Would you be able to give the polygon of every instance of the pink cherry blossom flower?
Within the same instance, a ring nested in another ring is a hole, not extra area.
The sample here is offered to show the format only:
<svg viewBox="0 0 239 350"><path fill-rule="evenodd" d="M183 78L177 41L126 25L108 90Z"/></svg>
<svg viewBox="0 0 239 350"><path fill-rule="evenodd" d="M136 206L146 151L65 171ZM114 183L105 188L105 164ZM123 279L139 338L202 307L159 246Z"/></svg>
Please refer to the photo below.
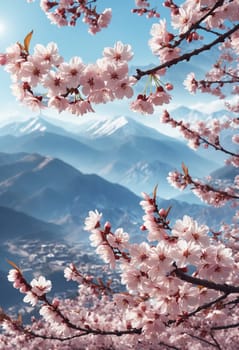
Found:
<svg viewBox="0 0 239 350"><path fill-rule="evenodd" d="M104 242L103 232L102 234L101 230L97 229L92 229L91 232L91 234L89 238L91 242L91 246L96 247L97 247Z"/></svg>
<svg viewBox="0 0 239 350"><path fill-rule="evenodd" d="M112 16L112 12L111 8L106 8L100 15L98 19L97 24L101 30L101 28L105 28L108 27L109 24L111 20Z"/></svg>
<svg viewBox="0 0 239 350"><path fill-rule="evenodd" d="M206 225L199 225L197 221L193 220L192 218L187 215L184 215L182 220L178 219L175 224L172 230L172 234L179 237L184 239L188 242L190 241L194 242L203 246L207 246L209 243L209 239L208 235L209 229Z"/></svg>
<svg viewBox="0 0 239 350"><path fill-rule="evenodd" d="M85 223L84 230L89 231L90 231L98 227L99 227L101 218L102 218L102 213L99 213L98 210L94 210L96 211L89 211L89 216L85 219Z"/></svg>
<svg viewBox="0 0 239 350"><path fill-rule="evenodd" d="M32 280L30 284L31 284L32 290L31 288L31 292L37 295L37 296L41 296L51 291L52 285L51 281L50 280L46 280L44 276L39 276L39 277Z"/></svg>
<svg viewBox="0 0 239 350"><path fill-rule="evenodd" d="M91 104L89 100L77 100L79 101L72 102L68 105L67 110L68 111L73 114L77 115L78 116L85 114L89 112L94 112L94 109L93 109Z"/></svg>
<svg viewBox="0 0 239 350"><path fill-rule="evenodd" d="M13 287L17 289L22 293L25 293L30 289L29 286L24 279L20 271L16 269L11 269L7 277L10 282L13 282Z"/></svg>
<svg viewBox="0 0 239 350"><path fill-rule="evenodd" d="M183 240L179 240L175 248L175 254L174 252L175 259L177 262L177 266L179 267L183 267L189 265L197 265L199 261L201 252L201 250L200 246L195 243L196 242L190 241L188 242Z"/></svg>
<svg viewBox="0 0 239 350"><path fill-rule="evenodd" d="M47 93L48 97L55 97L55 95L58 95L65 94L67 90L66 82L65 81L59 72L54 72L56 71L51 70L43 77L42 82L43 87L44 87L49 90L48 91Z"/></svg>
<svg viewBox="0 0 239 350"><path fill-rule="evenodd" d="M32 60L28 60L27 62L23 62L21 66L21 77L33 87L37 86L40 82L41 79L46 72L47 72L46 67L45 67L37 62L35 62Z"/></svg>
<svg viewBox="0 0 239 350"><path fill-rule="evenodd" d="M77 272L77 271L74 265L72 264L69 265L69 266L64 269L64 276L67 281L71 281L70 280L78 282L80 285L83 281L83 276L78 273Z"/></svg>
<svg viewBox="0 0 239 350"><path fill-rule="evenodd" d="M150 257L150 247L148 243L147 242L143 242L139 244L133 244L133 245L129 247L129 250L131 258L131 264L138 266L140 265L141 270L144 270L147 265L147 268L145 269L148 269L148 260Z"/></svg>
<svg viewBox="0 0 239 350"><path fill-rule="evenodd" d="M130 108L133 112L138 112L144 114L153 114L154 110L154 109L152 104L146 95L138 95L137 99L131 103Z"/></svg>
<svg viewBox="0 0 239 350"><path fill-rule="evenodd" d="M128 268L128 269L122 272L121 282L126 285L128 290L130 291L134 291L138 289L142 281L145 277L143 276L141 272L132 267L133 268Z"/></svg>
<svg viewBox="0 0 239 350"><path fill-rule="evenodd" d="M173 39L174 36L170 33L167 31L166 24L166 20L164 19L162 20L160 20L159 23L157 23L153 24L151 29L150 33L152 36L152 37L149 41L149 45L152 51L155 55L159 55L160 51L163 47L167 46L169 42Z"/></svg>
<svg viewBox="0 0 239 350"><path fill-rule="evenodd" d="M108 263L113 270L115 267L115 257L112 249L109 245L105 244L101 244L96 248L96 252L100 255L104 262Z"/></svg>
<svg viewBox="0 0 239 350"><path fill-rule="evenodd" d="M30 291L28 291L23 299L23 300L25 303L29 303L33 306L35 306L38 302L38 296L34 293L33 293Z"/></svg>
<svg viewBox="0 0 239 350"><path fill-rule="evenodd" d="M34 49L34 55L33 53L34 60L49 67L53 66L57 67L63 62L63 58L59 55L57 44L53 42L49 42L46 47L40 44L37 44Z"/></svg>
<svg viewBox="0 0 239 350"><path fill-rule="evenodd" d="M141 196L143 197L143 200L140 201L140 204L143 210L147 213L152 213L156 211L156 208L154 200L146 193L145 192L141 192Z"/></svg>
<svg viewBox="0 0 239 350"><path fill-rule="evenodd" d="M148 1L146 0L135 0L135 5L138 7L142 7L143 8L151 6L150 5Z"/></svg>
<svg viewBox="0 0 239 350"><path fill-rule="evenodd" d="M101 68L96 64L90 64L85 68L84 72L85 73L81 75L79 83L82 85L82 91L86 96L92 92L92 91L101 89L105 87L105 84L102 78L101 72Z"/></svg>
<svg viewBox="0 0 239 350"><path fill-rule="evenodd" d="M116 62L117 63L119 63L132 60L133 54L133 53L130 45L125 45L121 42L119 41L117 42L116 42L113 48L109 47L108 48L104 48L103 55L104 58L111 62L112 60Z"/></svg>
<svg viewBox="0 0 239 350"><path fill-rule="evenodd" d="M59 12L55 11L53 12L47 12L46 14L48 18L52 24L56 24L58 27L67 26L68 24L68 23L67 19L62 16Z"/></svg>
<svg viewBox="0 0 239 350"><path fill-rule="evenodd" d="M172 17L172 26L176 29L178 29L180 34L185 33L192 25L197 19L200 13L199 8L199 3L197 3L191 6L189 2L179 7L178 11L175 16L174 14ZM199 11L195 11L195 8L199 9L197 10Z"/></svg>
<svg viewBox="0 0 239 350"><path fill-rule="evenodd" d="M106 82L106 86L110 89L114 89L119 84L121 80L125 78L128 72L128 65L126 64L122 64L118 65L110 63L108 63L102 75L102 77Z"/></svg>
<svg viewBox="0 0 239 350"><path fill-rule="evenodd" d="M148 261L149 271L148 269L148 274L153 281L156 281L162 277L162 275L164 276L168 273L173 270L173 265L174 259L171 249L165 242L166 241L160 241L157 245L157 246L152 248L150 254L150 256Z"/></svg>
<svg viewBox="0 0 239 350"><path fill-rule="evenodd" d="M42 101L42 97L40 96L41 97L34 96L30 93L26 92L26 95L24 97L24 104L30 108L34 111L40 112L39 111L44 108L46 107Z"/></svg>
<svg viewBox="0 0 239 350"><path fill-rule="evenodd" d="M67 99L61 96L54 96L50 98L48 102L48 107L52 107L57 109L59 113L65 110L69 107L69 103Z"/></svg>
<svg viewBox="0 0 239 350"><path fill-rule="evenodd" d="M129 236L128 233L124 232L125 231L121 228L118 228L114 233L114 235L110 234L107 237L107 239L111 247L115 248L119 248L120 250L124 249L128 247Z"/></svg>
<svg viewBox="0 0 239 350"><path fill-rule="evenodd" d="M82 61L79 57L74 57L68 62L70 63L65 63L65 62L60 65L59 70L61 77L65 82L66 84L72 88L77 88L79 85L79 81L85 66Z"/></svg>
<svg viewBox="0 0 239 350"><path fill-rule="evenodd" d="M185 87L190 93L194 94L196 91L198 87L198 84L195 78L195 74L194 73L190 73L184 81L183 83Z"/></svg>
<svg viewBox="0 0 239 350"><path fill-rule="evenodd" d="M171 97L162 87L158 87L155 92L150 94L148 99L149 101L150 102L155 105L159 105L166 104L170 103Z"/></svg>
<svg viewBox="0 0 239 350"><path fill-rule="evenodd" d="M115 97L118 99L123 99L124 97L129 98L133 97L134 91L131 86L132 85L131 80L132 79L126 78L125 78L121 80L116 85L114 91Z"/></svg>
<svg viewBox="0 0 239 350"><path fill-rule="evenodd" d="M92 103L98 104L102 103L106 103L110 101L113 101L115 97L113 91L110 89L105 87L100 89L91 91L89 95L88 96L88 100Z"/></svg>
<svg viewBox="0 0 239 350"><path fill-rule="evenodd" d="M0 53L0 65L6 65L7 61L7 55L5 54Z"/></svg>

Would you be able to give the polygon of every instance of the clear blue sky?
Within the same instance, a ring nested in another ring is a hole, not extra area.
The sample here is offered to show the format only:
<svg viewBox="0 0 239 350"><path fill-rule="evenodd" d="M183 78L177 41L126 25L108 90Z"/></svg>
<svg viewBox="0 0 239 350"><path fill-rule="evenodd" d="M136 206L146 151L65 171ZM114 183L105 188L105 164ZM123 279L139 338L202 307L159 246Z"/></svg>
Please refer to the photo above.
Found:
<svg viewBox="0 0 239 350"><path fill-rule="evenodd" d="M34 33L31 43L31 49L38 43L45 45L49 42L53 41L58 43L60 53L67 61L73 56L80 56L84 62L93 62L100 57L105 46L113 46L116 41L120 40L125 43L131 44L135 54L132 64L136 66L145 65L152 63L158 64L158 60L152 55L148 46L149 34L152 23L159 19L149 20L131 13L131 8L134 7L134 0L98 0L98 6L100 10L111 6L113 13L113 17L109 28L103 30L95 36L88 34L86 25L79 21L76 27L64 27L60 28L50 23L45 14L39 7L39 0L29 4L26 0L6 0L0 2L0 52L4 52L6 47L18 41L23 42L24 36L33 29ZM0 119L10 118L11 115L18 115L31 116L33 113L29 110L22 108L12 95L10 88L10 79L7 73L0 67L0 101L1 105L0 114ZM113 113L115 109L118 115L120 109L122 114L128 112L127 102L117 101L109 106L97 107L97 110L101 113ZM168 12L160 5L160 11L162 19ZM155 0L152 4L163 3L160 1ZM198 100L194 98L195 103Z"/></svg>

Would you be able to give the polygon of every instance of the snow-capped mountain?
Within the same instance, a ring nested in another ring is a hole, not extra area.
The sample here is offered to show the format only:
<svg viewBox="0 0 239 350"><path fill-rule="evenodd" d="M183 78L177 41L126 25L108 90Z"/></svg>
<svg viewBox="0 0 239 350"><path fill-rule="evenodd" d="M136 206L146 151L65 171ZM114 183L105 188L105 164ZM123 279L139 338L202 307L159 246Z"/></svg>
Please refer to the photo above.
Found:
<svg viewBox="0 0 239 350"><path fill-rule="evenodd" d="M0 135L10 135L19 137L24 135L28 135L34 133L41 133L48 132L57 134L61 135L65 135L66 133L64 129L64 128L59 127L53 123L48 122L47 120L48 119L43 116L37 116L29 119L25 121L19 121L17 120L13 122L4 125L4 126L0 127Z"/></svg>
<svg viewBox="0 0 239 350"><path fill-rule="evenodd" d="M205 159L189 148L181 141L165 135L130 118L123 116L112 118L82 118L74 126L62 123L62 127L55 125L44 117L34 118L26 122L17 122L13 124L6 125L0 129L0 151L17 152L39 153L43 155L61 159L84 173L95 173L110 181L126 186L138 195L142 191L151 192L157 183L161 186L161 196L167 198L177 194L177 191L170 187L165 179L169 170L180 169L183 161L197 176L203 176L219 167L214 161Z"/></svg>
<svg viewBox="0 0 239 350"><path fill-rule="evenodd" d="M161 138L165 136L161 134L154 129L146 126L130 117L123 116L109 117L99 117L88 117L79 121L79 123L71 131L87 138L95 139L112 136L122 141L126 138L132 136L136 136L156 138Z"/></svg>

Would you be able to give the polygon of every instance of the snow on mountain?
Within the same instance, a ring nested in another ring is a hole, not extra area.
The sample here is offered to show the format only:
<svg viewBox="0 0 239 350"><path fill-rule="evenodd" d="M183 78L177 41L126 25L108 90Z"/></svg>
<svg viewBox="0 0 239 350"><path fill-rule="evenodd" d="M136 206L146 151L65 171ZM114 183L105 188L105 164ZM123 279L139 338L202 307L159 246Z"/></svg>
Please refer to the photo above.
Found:
<svg viewBox="0 0 239 350"><path fill-rule="evenodd" d="M123 116L113 120L108 119L105 121L103 123L99 121L91 125L87 131L91 133L93 137L100 137L110 135L117 131L119 129L123 127L128 124L128 120L124 117Z"/></svg>
<svg viewBox="0 0 239 350"><path fill-rule="evenodd" d="M51 157L46 157L34 170L35 171L39 171L43 169L45 167L51 162L53 161L53 158Z"/></svg>
<svg viewBox="0 0 239 350"><path fill-rule="evenodd" d="M71 124L63 125L74 137L79 136L83 139L92 141L98 146L100 146L100 142L106 137L111 140L116 138L119 143L125 142L126 138L133 136L149 137L157 139L160 138L168 138L168 137L160 133L155 129L147 126L136 120L128 116L119 115L112 117L108 116L104 117L95 115L97 116L87 116L83 118L78 120L75 124Z"/></svg>
<svg viewBox="0 0 239 350"><path fill-rule="evenodd" d="M33 119L29 121L29 123L25 126L20 128L20 133L30 133L36 131L44 131L46 130L46 126L42 125L42 124L39 120L39 118L33 118Z"/></svg>
<svg viewBox="0 0 239 350"><path fill-rule="evenodd" d="M11 135L19 137L19 136L28 135L36 133L52 132L61 135L65 135L67 131L63 128L59 127L52 122L50 122L43 116L36 116L38 117L33 117L25 121L19 121L17 120L13 122L4 125L4 126L0 127L0 135Z"/></svg>

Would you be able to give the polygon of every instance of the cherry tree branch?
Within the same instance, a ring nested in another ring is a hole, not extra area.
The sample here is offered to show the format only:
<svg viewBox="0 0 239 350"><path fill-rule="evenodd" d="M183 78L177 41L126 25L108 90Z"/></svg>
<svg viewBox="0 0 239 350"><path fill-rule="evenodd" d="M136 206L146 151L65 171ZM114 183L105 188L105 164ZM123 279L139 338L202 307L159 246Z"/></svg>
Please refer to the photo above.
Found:
<svg viewBox="0 0 239 350"><path fill-rule="evenodd" d="M239 154L232 152L226 149L222 146L220 142L219 137L216 138L215 143L214 143L210 141L204 137L200 135L200 133L191 129L181 121L178 121L172 118L167 111L163 112L167 114L167 123L172 124L175 126L173 127L177 127L191 135L193 138L197 138L197 140L199 140L209 146L210 146L216 150L220 151L228 155L235 157L239 157Z"/></svg>
<svg viewBox="0 0 239 350"><path fill-rule="evenodd" d="M182 349L175 346L164 343L166 342L161 342L158 344L166 347L166 348L174 350L180 350Z"/></svg>
<svg viewBox="0 0 239 350"><path fill-rule="evenodd" d="M212 330L224 330L234 328L239 328L239 323L234 323L236 324L231 324L219 326L215 326L210 329Z"/></svg>
<svg viewBox="0 0 239 350"><path fill-rule="evenodd" d="M202 22L208 17L213 14L214 11L219 7L223 5L224 0L218 0L211 9L196 22L192 24L192 26L184 33L180 35L180 39L175 42L174 45L170 46L173 48L178 47L181 42L187 38L192 31L198 29L207 30L207 29L199 24ZM215 32L211 31L211 33L215 34ZM220 32L219 35L221 35ZM218 36L218 33L217 34Z"/></svg>
<svg viewBox="0 0 239 350"><path fill-rule="evenodd" d="M226 293L224 294L212 301L199 306L193 311L189 313L182 316L179 321L177 320L169 320L167 323L168 327L169 326L172 324L177 323L177 324L181 323L185 321L189 318L195 315L203 310L208 309L214 305L221 302L223 300L227 298L228 294L229 293Z"/></svg>
<svg viewBox="0 0 239 350"><path fill-rule="evenodd" d="M239 287L231 286L233 285L223 284L218 284L214 282L203 279L202 279L185 274L182 270L176 267L172 272L173 273L170 273L175 275L182 280L192 284L206 287L206 288L215 290L228 294L239 293Z"/></svg>
<svg viewBox="0 0 239 350"><path fill-rule="evenodd" d="M226 200L233 199L239 199L239 195L233 194L231 194L225 191L221 190L219 190L207 184L205 184L205 185L195 181L190 177L189 183L194 185L195 187L193 188L200 188L200 189L205 191L208 192L210 191L216 193L223 198L228 199Z"/></svg>
<svg viewBox="0 0 239 350"><path fill-rule="evenodd" d="M215 347L217 347L217 345L209 341L204 338L202 338L193 334L189 333L186 333L187 335L195 339L199 340L199 341L207 344L208 345Z"/></svg>
<svg viewBox="0 0 239 350"><path fill-rule="evenodd" d="M225 41L226 38L231 37L229 36L238 30L239 30L239 24L235 25L235 26L225 33L220 35L221 36L217 38L210 43L206 44L201 47L190 52L184 54L178 57L163 63L160 65L148 70L142 71L144 70L136 69L136 74L133 76L138 80L140 80L143 76L147 75L151 75L155 74L158 70L160 70L164 68L168 68L181 62L185 60L188 61L194 56L195 56L205 51L209 50L216 45Z"/></svg>
<svg viewBox="0 0 239 350"><path fill-rule="evenodd" d="M199 306L197 309L191 312L187 315L187 319L188 318L195 315L201 311L211 307L212 306L218 303L227 298L228 294L229 293L226 293L216 299L212 301Z"/></svg>
<svg viewBox="0 0 239 350"><path fill-rule="evenodd" d="M222 350L222 349L220 345L215 337L211 332L210 334L211 338L212 338L215 343L215 344L218 349L218 350Z"/></svg>

